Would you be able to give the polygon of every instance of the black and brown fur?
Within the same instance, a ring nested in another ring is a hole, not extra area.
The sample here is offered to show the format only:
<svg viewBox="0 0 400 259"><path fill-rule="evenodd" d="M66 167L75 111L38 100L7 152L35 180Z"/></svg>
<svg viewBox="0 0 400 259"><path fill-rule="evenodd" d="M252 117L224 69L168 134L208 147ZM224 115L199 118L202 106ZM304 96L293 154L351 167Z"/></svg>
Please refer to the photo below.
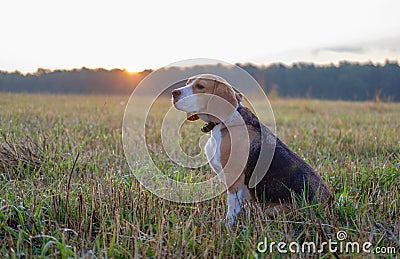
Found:
<svg viewBox="0 0 400 259"><path fill-rule="evenodd" d="M292 193L298 196L305 197L309 202L314 201L318 201L322 203L326 203L332 199L332 194L329 187L316 171L296 154L292 151L264 125L260 123L258 119L248 108L242 106L237 109L248 128L257 133L251 140L248 160L244 171L245 179L245 185L248 186L252 175L259 157L262 138L262 133L264 137L273 137L276 141L275 151L270 165L264 176L255 188L250 188L250 193L253 199L274 204L290 203L292 199Z"/></svg>

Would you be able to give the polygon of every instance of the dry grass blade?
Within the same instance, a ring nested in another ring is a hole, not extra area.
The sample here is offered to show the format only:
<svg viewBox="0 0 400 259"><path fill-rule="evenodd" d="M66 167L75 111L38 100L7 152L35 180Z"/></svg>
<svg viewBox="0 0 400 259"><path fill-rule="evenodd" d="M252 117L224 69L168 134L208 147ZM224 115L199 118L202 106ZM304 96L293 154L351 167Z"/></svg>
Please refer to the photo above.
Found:
<svg viewBox="0 0 400 259"><path fill-rule="evenodd" d="M2 141L0 143L0 169L5 172L11 173L16 172L21 168L27 169L32 172L40 167L44 158L42 150L39 146L28 137L22 139L18 139L12 134L7 134L3 133L1 137Z"/></svg>

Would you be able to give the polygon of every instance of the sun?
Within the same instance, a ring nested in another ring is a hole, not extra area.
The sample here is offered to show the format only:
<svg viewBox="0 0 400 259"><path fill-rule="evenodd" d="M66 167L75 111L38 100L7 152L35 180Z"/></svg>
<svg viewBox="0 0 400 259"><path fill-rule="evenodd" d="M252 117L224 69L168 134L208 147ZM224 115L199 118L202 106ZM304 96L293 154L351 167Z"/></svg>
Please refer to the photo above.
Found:
<svg viewBox="0 0 400 259"><path fill-rule="evenodd" d="M123 69L125 70L130 74L135 74L140 72L144 70L143 67L139 66L137 66L131 65L133 66L128 66Z"/></svg>

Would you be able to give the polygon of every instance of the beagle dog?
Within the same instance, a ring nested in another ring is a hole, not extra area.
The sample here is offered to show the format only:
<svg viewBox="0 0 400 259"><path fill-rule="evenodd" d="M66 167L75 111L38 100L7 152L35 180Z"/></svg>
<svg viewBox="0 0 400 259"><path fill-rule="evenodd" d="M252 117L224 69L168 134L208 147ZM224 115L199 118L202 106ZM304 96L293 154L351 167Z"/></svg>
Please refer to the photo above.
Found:
<svg viewBox="0 0 400 259"><path fill-rule="evenodd" d="M187 112L187 119L191 121L201 119L207 123L201 130L205 132L212 131L211 137L205 146L205 150L210 166L222 179L226 185L228 199L227 224L231 226L234 222L235 218L240 212L244 200L255 200L268 203L267 215L273 217L280 213L285 213L294 208L293 195L304 198L308 201L316 201L326 205L333 197L330 189L323 179L308 164L292 151L264 125L257 118L250 110L241 104L243 95L234 91L231 85L224 79L218 76L210 74L201 74L188 79L185 86L172 91L172 101L176 109ZM269 163L263 163L269 158Z"/></svg>

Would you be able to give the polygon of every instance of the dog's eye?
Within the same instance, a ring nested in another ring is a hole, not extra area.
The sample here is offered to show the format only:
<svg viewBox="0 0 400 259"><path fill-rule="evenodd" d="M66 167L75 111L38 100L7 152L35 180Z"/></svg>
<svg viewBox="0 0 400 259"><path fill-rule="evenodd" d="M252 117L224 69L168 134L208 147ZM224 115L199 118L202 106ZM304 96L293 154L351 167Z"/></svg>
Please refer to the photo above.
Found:
<svg viewBox="0 0 400 259"><path fill-rule="evenodd" d="M196 88L199 89L204 89L205 87L204 86L200 84L196 84Z"/></svg>

